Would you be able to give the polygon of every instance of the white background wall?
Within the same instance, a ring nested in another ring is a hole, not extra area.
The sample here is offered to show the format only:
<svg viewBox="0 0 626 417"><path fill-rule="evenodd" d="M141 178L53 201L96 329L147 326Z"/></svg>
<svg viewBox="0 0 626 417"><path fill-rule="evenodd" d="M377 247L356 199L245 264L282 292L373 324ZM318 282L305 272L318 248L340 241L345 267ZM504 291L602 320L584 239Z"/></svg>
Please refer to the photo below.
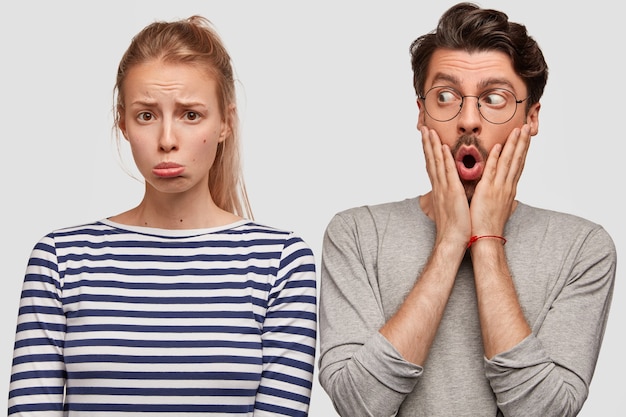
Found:
<svg viewBox="0 0 626 417"><path fill-rule="evenodd" d="M153 20L181 18L197 13L213 21L231 53L240 82L240 101L246 181L257 221L298 232L311 245L319 260L323 230L334 212L353 206L414 197L429 189L416 122L417 111L412 87L408 48L414 38L434 28L440 15L453 1L421 2L301 1L182 1L150 0L93 2L36 0L27 2L5 1L0 4L0 83L1 175L4 192L0 206L4 232L0 252L2 267L0 301L5 318L0 324L0 380L5 394L0 393L0 408L5 408L18 301L26 262L34 242L53 229L99 219L133 207L142 196L142 185L127 176L118 164L111 134L112 89L117 65L132 36ZM624 171L626 90L623 69L624 25L616 1L599 0L579 6L535 0L520 2L485 0L479 5L503 9L511 19L525 24L544 50L551 72L544 97L539 134L533 140L518 194L520 200L533 205L574 213L602 224L614 238L620 255L624 249ZM589 398L580 416L622 416L625 342L621 335L626 318L626 292L620 268L610 320ZM332 405L316 379L310 412L311 417L334 417Z"/></svg>

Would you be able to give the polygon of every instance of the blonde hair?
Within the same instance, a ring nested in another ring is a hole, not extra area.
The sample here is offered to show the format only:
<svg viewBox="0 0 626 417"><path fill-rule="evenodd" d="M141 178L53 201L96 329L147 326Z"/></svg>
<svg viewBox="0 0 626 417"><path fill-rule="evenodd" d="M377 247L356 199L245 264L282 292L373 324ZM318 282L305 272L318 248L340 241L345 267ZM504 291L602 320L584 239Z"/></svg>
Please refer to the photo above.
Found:
<svg viewBox="0 0 626 417"><path fill-rule="evenodd" d="M230 56L221 39L207 19L201 16L195 15L185 19L169 22L158 21L147 26L134 37L119 63L114 91L114 126L120 131L120 116L124 109L124 93L123 84L129 70L135 66L149 61L158 60L169 63L178 63L195 65L205 70L216 80L219 108L224 121L229 125L229 134L218 146L214 162L209 172L209 190L214 201L218 207L245 218L253 218L243 178L240 149L239 124L236 103L235 81Z"/></svg>

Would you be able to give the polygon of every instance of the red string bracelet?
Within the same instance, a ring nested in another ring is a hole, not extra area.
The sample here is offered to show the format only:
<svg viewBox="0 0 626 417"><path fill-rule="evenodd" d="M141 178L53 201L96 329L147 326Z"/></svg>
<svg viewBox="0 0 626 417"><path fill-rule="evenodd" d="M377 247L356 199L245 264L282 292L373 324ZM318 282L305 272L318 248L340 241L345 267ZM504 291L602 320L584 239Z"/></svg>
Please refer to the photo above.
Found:
<svg viewBox="0 0 626 417"><path fill-rule="evenodd" d="M494 238L502 240L502 242L503 246L507 241L504 237L497 235L482 235L478 236L472 236L469 241L467 247L468 249L475 242L483 238Z"/></svg>

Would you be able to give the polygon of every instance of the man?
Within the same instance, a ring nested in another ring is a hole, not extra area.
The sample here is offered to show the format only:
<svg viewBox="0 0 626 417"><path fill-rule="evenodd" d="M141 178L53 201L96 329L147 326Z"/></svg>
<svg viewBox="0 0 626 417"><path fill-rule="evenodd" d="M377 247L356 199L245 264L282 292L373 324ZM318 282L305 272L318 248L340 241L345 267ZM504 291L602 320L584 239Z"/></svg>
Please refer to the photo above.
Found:
<svg viewBox="0 0 626 417"><path fill-rule="evenodd" d="M328 225L323 244L320 309L320 380L340 415L350 417L433 416L575 416L586 399L602 341L614 286L616 253L612 239L601 226L572 215L532 207L515 200L517 186L532 137L538 133L540 101L549 72L542 53L523 25L512 23L504 13L463 2L449 9L441 18L436 30L415 40L411 46L412 64L419 116L418 123L432 190L418 197L397 202L350 209L337 214Z"/></svg>

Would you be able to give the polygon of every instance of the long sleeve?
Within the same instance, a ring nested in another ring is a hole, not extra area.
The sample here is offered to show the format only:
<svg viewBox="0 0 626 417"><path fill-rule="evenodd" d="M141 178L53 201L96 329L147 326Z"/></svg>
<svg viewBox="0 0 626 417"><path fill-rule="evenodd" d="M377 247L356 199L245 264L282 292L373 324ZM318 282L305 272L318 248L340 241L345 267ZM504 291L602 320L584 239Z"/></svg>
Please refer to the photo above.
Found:
<svg viewBox="0 0 626 417"><path fill-rule="evenodd" d="M307 416L311 394L315 354L317 323L317 299L315 262L311 251L301 239L292 236L286 242L281 258L275 284L269 295L268 307L263 326L262 342L263 346L263 368L260 386L257 393L254 413L255 417L283 415L288 416Z"/></svg>
<svg viewBox="0 0 626 417"><path fill-rule="evenodd" d="M320 382L330 396L337 411L343 416L368 416L377 417L394 415L407 394L412 391L422 371L420 367L405 361L393 347L378 331L386 320L376 282L376 264L367 261L375 258L377 237L372 223L364 220L365 225L357 224L352 217L336 215L327 228L323 243L320 298L321 355L320 360Z"/></svg>
<svg viewBox="0 0 626 417"><path fill-rule="evenodd" d="M555 281L562 284L548 289L547 296L550 301L534 320L532 334L516 347L485 362L486 374L497 397L498 405L506 417L535 415L561 417L577 415L586 399L600 349L608 318L616 270L616 253L614 244L605 230L600 227L592 228L560 224L555 229L554 225L547 225L546 237L556 233L568 234L574 237L572 246L563 252L547 239L545 243L553 246L551 252L547 246L538 252L545 254L535 258L539 265L544 265L542 257L564 254L560 262L550 262L561 266L560 270L549 270L563 278Z"/></svg>
<svg viewBox="0 0 626 417"><path fill-rule="evenodd" d="M63 348L66 326L61 297L61 282L59 275L54 242L51 236L47 236L38 243L33 250L27 266L20 302L9 393L8 415L15 416L27 415L31 416L60 417L63 413L63 400L66 374L63 357Z"/></svg>

